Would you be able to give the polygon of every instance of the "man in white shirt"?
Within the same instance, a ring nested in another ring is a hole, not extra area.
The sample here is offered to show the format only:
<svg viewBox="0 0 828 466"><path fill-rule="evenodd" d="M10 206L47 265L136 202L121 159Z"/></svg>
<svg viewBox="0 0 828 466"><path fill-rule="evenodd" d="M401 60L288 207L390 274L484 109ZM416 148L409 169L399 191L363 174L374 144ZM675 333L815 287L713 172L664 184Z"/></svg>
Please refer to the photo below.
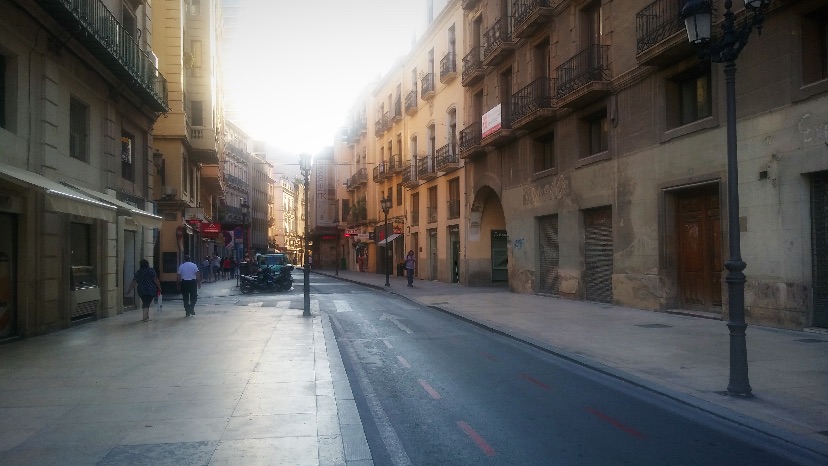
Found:
<svg viewBox="0 0 828 466"><path fill-rule="evenodd" d="M198 266L192 262L189 255L184 255L182 264L179 266L177 276L177 286L182 295L186 312L186 316L195 315L194 309L197 299L197 291L201 286L201 273Z"/></svg>

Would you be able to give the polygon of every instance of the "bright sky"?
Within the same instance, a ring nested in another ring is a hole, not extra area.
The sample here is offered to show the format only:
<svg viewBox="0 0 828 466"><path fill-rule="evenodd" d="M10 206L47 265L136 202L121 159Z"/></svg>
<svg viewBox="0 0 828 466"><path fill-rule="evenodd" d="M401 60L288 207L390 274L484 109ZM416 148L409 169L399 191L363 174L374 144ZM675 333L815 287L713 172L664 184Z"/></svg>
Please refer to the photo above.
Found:
<svg viewBox="0 0 828 466"><path fill-rule="evenodd" d="M421 34L425 27L426 8L424 0L302 0L289 2L280 0L241 0L246 9L240 40L246 53L228 58L237 66L225 71L225 88L239 97L240 125L250 136L294 154L305 152L314 154L324 147L332 145L338 129L349 123L350 111L367 85L385 73L398 58L409 51L415 34Z"/></svg>

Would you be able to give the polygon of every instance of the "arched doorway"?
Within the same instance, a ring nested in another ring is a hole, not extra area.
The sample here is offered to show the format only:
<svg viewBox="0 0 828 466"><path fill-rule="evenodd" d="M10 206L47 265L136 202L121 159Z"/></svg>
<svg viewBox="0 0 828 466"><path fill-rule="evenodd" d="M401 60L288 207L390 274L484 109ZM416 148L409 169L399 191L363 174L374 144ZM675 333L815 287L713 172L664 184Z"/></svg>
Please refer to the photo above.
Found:
<svg viewBox="0 0 828 466"><path fill-rule="evenodd" d="M494 284L501 284L508 285L508 259L507 248L508 236L504 212L501 201L497 193L490 186L484 186L476 192L469 214L469 224L466 254L468 281L469 286L484 286Z"/></svg>

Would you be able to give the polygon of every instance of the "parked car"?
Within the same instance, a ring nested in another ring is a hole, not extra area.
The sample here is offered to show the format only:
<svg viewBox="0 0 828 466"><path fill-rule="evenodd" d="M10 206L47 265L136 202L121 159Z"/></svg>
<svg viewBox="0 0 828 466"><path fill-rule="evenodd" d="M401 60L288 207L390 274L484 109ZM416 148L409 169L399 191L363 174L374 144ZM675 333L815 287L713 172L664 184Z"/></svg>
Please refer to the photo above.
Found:
<svg viewBox="0 0 828 466"><path fill-rule="evenodd" d="M272 253L270 254L263 254L258 256L257 266L261 269L266 268L271 268L273 271L278 273L282 266L291 266L291 271L293 267L287 254L281 253Z"/></svg>

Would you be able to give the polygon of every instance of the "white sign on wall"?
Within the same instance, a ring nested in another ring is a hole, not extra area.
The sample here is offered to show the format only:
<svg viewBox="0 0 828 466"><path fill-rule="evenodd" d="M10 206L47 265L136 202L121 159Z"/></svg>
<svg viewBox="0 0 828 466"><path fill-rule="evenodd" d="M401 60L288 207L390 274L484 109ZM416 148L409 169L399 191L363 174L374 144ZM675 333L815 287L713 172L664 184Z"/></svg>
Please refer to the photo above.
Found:
<svg viewBox="0 0 828 466"><path fill-rule="evenodd" d="M501 104L499 104L482 116L482 137L484 138L493 133L501 129L502 120Z"/></svg>

